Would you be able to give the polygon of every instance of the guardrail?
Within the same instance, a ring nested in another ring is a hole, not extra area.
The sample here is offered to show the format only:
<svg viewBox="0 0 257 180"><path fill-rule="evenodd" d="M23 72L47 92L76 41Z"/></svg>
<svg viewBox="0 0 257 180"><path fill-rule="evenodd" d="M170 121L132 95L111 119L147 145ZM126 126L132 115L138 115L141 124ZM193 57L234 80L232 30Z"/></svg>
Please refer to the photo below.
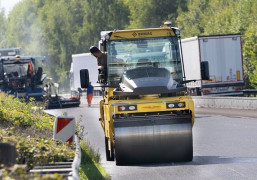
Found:
<svg viewBox="0 0 257 180"><path fill-rule="evenodd" d="M72 177L69 177L68 180L79 180L79 169L81 161L81 149L79 139L75 134L76 151L76 154L72 164Z"/></svg>
<svg viewBox="0 0 257 180"><path fill-rule="evenodd" d="M241 109L257 109L257 98L255 97L219 97L201 96L194 96L192 97L194 101L195 107L217 108L224 108Z"/></svg>
<svg viewBox="0 0 257 180"><path fill-rule="evenodd" d="M244 97L247 97L245 96L250 97L257 97L257 90L255 89L246 89L242 90Z"/></svg>
<svg viewBox="0 0 257 180"><path fill-rule="evenodd" d="M81 150L79 140L79 139L75 134L75 142L76 150L76 154L73 160L74 161L66 162L58 162L45 164L40 166L36 166L32 169L30 171L31 176L32 178L35 173L37 176L44 175L52 175L56 173L57 173L64 176L63 177L64 179L73 180L79 180L79 169L81 161Z"/></svg>
<svg viewBox="0 0 257 180"><path fill-rule="evenodd" d="M79 180L79 168L81 160L81 150L80 146L79 139L76 135L75 137L76 153L76 154L73 160L74 161L66 162L58 162L46 164L39 166L35 166L32 170L31 168L30 173L32 178L35 173L37 176L44 175L52 175L56 173L57 173L64 176L63 177L64 179L73 180Z"/></svg>

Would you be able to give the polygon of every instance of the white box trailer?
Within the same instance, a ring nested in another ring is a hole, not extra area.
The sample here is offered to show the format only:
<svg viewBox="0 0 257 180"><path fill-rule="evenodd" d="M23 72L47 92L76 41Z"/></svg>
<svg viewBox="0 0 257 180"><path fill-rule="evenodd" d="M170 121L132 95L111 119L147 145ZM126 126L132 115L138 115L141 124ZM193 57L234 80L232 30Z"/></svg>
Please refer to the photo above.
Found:
<svg viewBox="0 0 257 180"><path fill-rule="evenodd" d="M194 82L187 83L187 86L192 94L203 95L217 94L221 95L223 94L227 94L233 95L240 94L244 84L243 75L243 60L242 55L241 34L233 34L231 35L224 35L202 36L198 36L187 38L182 40L182 46L184 65L186 80L197 80Z"/></svg>
<svg viewBox="0 0 257 180"><path fill-rule="evenodd" d="M83 69L88 69L90 76L90 81L93 86L96 86L100 84L97 84L98 78L98 70L97 59L89 53L83 53L81 54L73 54L72 57L72 61L70 71L70 87L71 91L76 90L79 88L81 88L80 81L80 70Z"/></svg>

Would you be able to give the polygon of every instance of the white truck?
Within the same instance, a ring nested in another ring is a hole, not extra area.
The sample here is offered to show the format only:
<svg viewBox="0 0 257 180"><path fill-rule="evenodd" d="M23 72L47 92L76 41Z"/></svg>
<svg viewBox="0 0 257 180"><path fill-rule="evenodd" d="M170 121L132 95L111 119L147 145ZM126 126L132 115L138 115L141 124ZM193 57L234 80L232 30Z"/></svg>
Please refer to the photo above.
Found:
<svg viewBox="0 0 257 180"><path fill-rule="evenodd" d="M241 34L234 34L228 35L199 36L183 39L181 42L183 52L184 68L185 75L187 80L197 80L187 83L188 88L190 93L194 95L241 95L244 83L243 74L243 58L242 53Z"/></svg>
<svg viewBox="0 0 257 180"><path fill-rule="evenodd" d="M80 83L80 70L83 69L88 69L90 74L90 81L93 86L96 86L100 84L97 84L98 78L98 72L97 59L89 53L83 53L81 54L73 54L72 57L72 61L70 71L70 87L71 91L75 91L79 88L81 88Z"/></svg>

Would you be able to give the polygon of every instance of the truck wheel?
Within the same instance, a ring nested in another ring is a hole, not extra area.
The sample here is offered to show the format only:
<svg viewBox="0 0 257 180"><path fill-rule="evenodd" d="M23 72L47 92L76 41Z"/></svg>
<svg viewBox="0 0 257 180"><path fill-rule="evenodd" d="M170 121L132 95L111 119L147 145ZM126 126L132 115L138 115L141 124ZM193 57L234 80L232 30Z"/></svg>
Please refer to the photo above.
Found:
<svg viewBox="0 0 257 180"><path fill-rule="evenodd" d="M108 149L108 139L109 138L105 137L105 144L106 156L106 160L109 161L114 161L114 151L112 146L111 151Z"/></svg>
<svg viewBox="0 0 257 180"><path fill-rule="evenodd" d="M87 88L89 84L89 73L87 69L81 69L80 72L80 78L81 88Z"/></svg>

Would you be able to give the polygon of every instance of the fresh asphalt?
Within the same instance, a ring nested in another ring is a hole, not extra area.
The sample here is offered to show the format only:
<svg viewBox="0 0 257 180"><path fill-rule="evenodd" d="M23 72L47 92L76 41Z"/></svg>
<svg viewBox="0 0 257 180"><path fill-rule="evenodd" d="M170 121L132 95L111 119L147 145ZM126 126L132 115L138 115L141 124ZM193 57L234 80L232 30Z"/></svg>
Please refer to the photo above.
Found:
<svg viewBox="0 0 257 180"><path fill-rule="evenodd" d="M100 153L101 157L101 162L104 167L113 180L140 180L138 179L145 180L178 179L182 180L187 179L204 179L256 179L257 175L257 114L255 111L226 109L216 109L196 108L195 123L193 129L194 151L193 162L177 163L153 164L145 164L129 166L116 166L114 162L109 162L105 160L104 140L104 134L98 120L99 118L99 110L97 105L93 105L92 107L87 107L85 104L78 108L72 108L52 110L47 110L47 112L53 115L60 115L64 112L66 112L77 119L81 119L81 125L83 125L85 129L84 133L87 140L94 149Z"/></svg>

